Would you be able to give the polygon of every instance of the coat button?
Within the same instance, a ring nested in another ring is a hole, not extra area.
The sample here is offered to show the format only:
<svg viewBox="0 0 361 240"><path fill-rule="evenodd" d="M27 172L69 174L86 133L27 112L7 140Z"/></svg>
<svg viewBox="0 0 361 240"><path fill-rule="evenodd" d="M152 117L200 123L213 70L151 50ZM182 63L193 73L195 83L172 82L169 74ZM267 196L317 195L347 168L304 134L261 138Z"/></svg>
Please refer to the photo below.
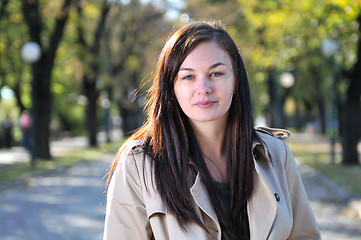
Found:
<svg viewBox="0 0 361 240"><path fill-rule="evenodd" d="M275 193L274 195L276 199L277 203L278 202L280 201L280 197L278 193Z"/></svg>

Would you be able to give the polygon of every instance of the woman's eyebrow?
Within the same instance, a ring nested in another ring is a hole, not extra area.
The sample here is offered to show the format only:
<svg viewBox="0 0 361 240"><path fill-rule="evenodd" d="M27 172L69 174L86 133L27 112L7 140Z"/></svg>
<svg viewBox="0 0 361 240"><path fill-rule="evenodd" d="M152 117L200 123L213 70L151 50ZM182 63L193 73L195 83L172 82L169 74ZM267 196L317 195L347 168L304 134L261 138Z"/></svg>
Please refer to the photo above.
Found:
<svg viewBox="0 0 361 240"><path fill-rule="evenodd" d="M211 65L209 69L213 69L219 66L221 66L226 65L226 64L222 62L217 62L219 63L216 63L212 65Z"/></svg>
<svg viewBox="0 0 361 240"><path fill-rule="evenodd" d="M180 68L179 72L180 71L194 71L194 69L187 67L183 68Z"/></svg>
<svg viewBox="0 0 361 240"><path fill-rule="evenodd" d="M219 63L212 64L209 68L209 69L213 69L219 67L217 66L222 66L226 65L226 64L222 62L217 62ZM195 70L189 67L183 67L185 68L180 68L179 71L195 71Z"/></svg>

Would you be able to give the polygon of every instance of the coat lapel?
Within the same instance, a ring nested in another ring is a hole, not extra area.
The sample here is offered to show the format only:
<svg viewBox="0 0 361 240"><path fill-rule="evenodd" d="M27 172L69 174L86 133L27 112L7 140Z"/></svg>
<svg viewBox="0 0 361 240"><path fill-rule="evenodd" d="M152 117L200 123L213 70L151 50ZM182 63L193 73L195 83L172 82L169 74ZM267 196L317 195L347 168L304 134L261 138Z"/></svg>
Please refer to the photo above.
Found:
<svg viewBox="0 0 361 240"><path fill-rule="evenodd" d="M267 239L270 232L276 216L277 212L277 204L275 200L273 193L259 170L259 169L255 160L254 181L254 186L252 195L248 203L248 211L250 230L250 235L251 239Z"/></svg>
<svg viewBox="0 0 361 240"><path fill-rule="evenodd" d="M195 181L193 185L190 190L193 197L196 203L199 207L213 222L213 223L217 228L217 239L221 238L220 234L221 234L220 228L221 229L219 224L218 219L211 204L206 188L202 182L200 177L198 173L195 180Z"/></svg>

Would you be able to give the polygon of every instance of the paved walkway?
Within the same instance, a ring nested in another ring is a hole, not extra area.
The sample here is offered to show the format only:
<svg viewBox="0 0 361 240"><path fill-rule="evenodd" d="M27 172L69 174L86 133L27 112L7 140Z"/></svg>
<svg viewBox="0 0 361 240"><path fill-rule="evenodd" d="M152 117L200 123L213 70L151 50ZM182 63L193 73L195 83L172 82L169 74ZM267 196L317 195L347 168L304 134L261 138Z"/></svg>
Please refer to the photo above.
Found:
<svg viewBox="0 0 361 240"><path fill-rule="evenodd" d="M299 165L299 167L305 188L307 194L311 203L312 208L316 217L317 222L321 232L322 239L331 240L361 240L361 199L358 198L354 199L343 189L336 185L336 184L313 170L306 165Z"/></svg>
<svg viewBox="0 0 361 240"><path fill-rule="evenodd" d="M103 177L113 158L113 154L104 154L101 159L93 162L84 162L65 169L49 172L40 176L29 178L26 184L0 190L0 240L41 240L45 239L60 240L98 240L102 238L105 204L104 181ZM361 239L361 221L357 214L361 214L361 209L356 208L359 201L350 198L348 193L306 165L300 165L300 171L321 231L323 239L337 240L348 239L354 240Z"/></svg>
<svg viewBox="0 0 361 240"><path fill-rule="evenodd" d="M88 240L102 239L105 206L104 181L102 178L112 159L113 155L105 155L101 161L82 163L62 171L52 172L46 175L29 179L28 184L14 188L7 189L0 192L0 239L5 240Z"/></svg>

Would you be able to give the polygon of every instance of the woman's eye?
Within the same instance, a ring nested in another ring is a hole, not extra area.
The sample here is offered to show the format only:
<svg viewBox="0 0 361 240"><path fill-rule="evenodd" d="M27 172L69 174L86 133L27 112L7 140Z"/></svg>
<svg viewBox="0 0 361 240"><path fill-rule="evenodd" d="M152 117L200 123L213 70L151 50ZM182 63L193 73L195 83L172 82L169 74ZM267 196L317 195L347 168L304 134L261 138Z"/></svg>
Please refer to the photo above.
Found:
<svg viewBox="0 0 361 240"><path fill-rule="evenodd" d="M182 78L182 79L186 80L190 80L194 78L192 75L189 75Z"/></svg>
<svg viewBox="0 0 361 240"><path fill-rule="evenodd" d="M211 77L215 77L220 76L223 74L219 72L215 72L211 74Z"/></svg>

